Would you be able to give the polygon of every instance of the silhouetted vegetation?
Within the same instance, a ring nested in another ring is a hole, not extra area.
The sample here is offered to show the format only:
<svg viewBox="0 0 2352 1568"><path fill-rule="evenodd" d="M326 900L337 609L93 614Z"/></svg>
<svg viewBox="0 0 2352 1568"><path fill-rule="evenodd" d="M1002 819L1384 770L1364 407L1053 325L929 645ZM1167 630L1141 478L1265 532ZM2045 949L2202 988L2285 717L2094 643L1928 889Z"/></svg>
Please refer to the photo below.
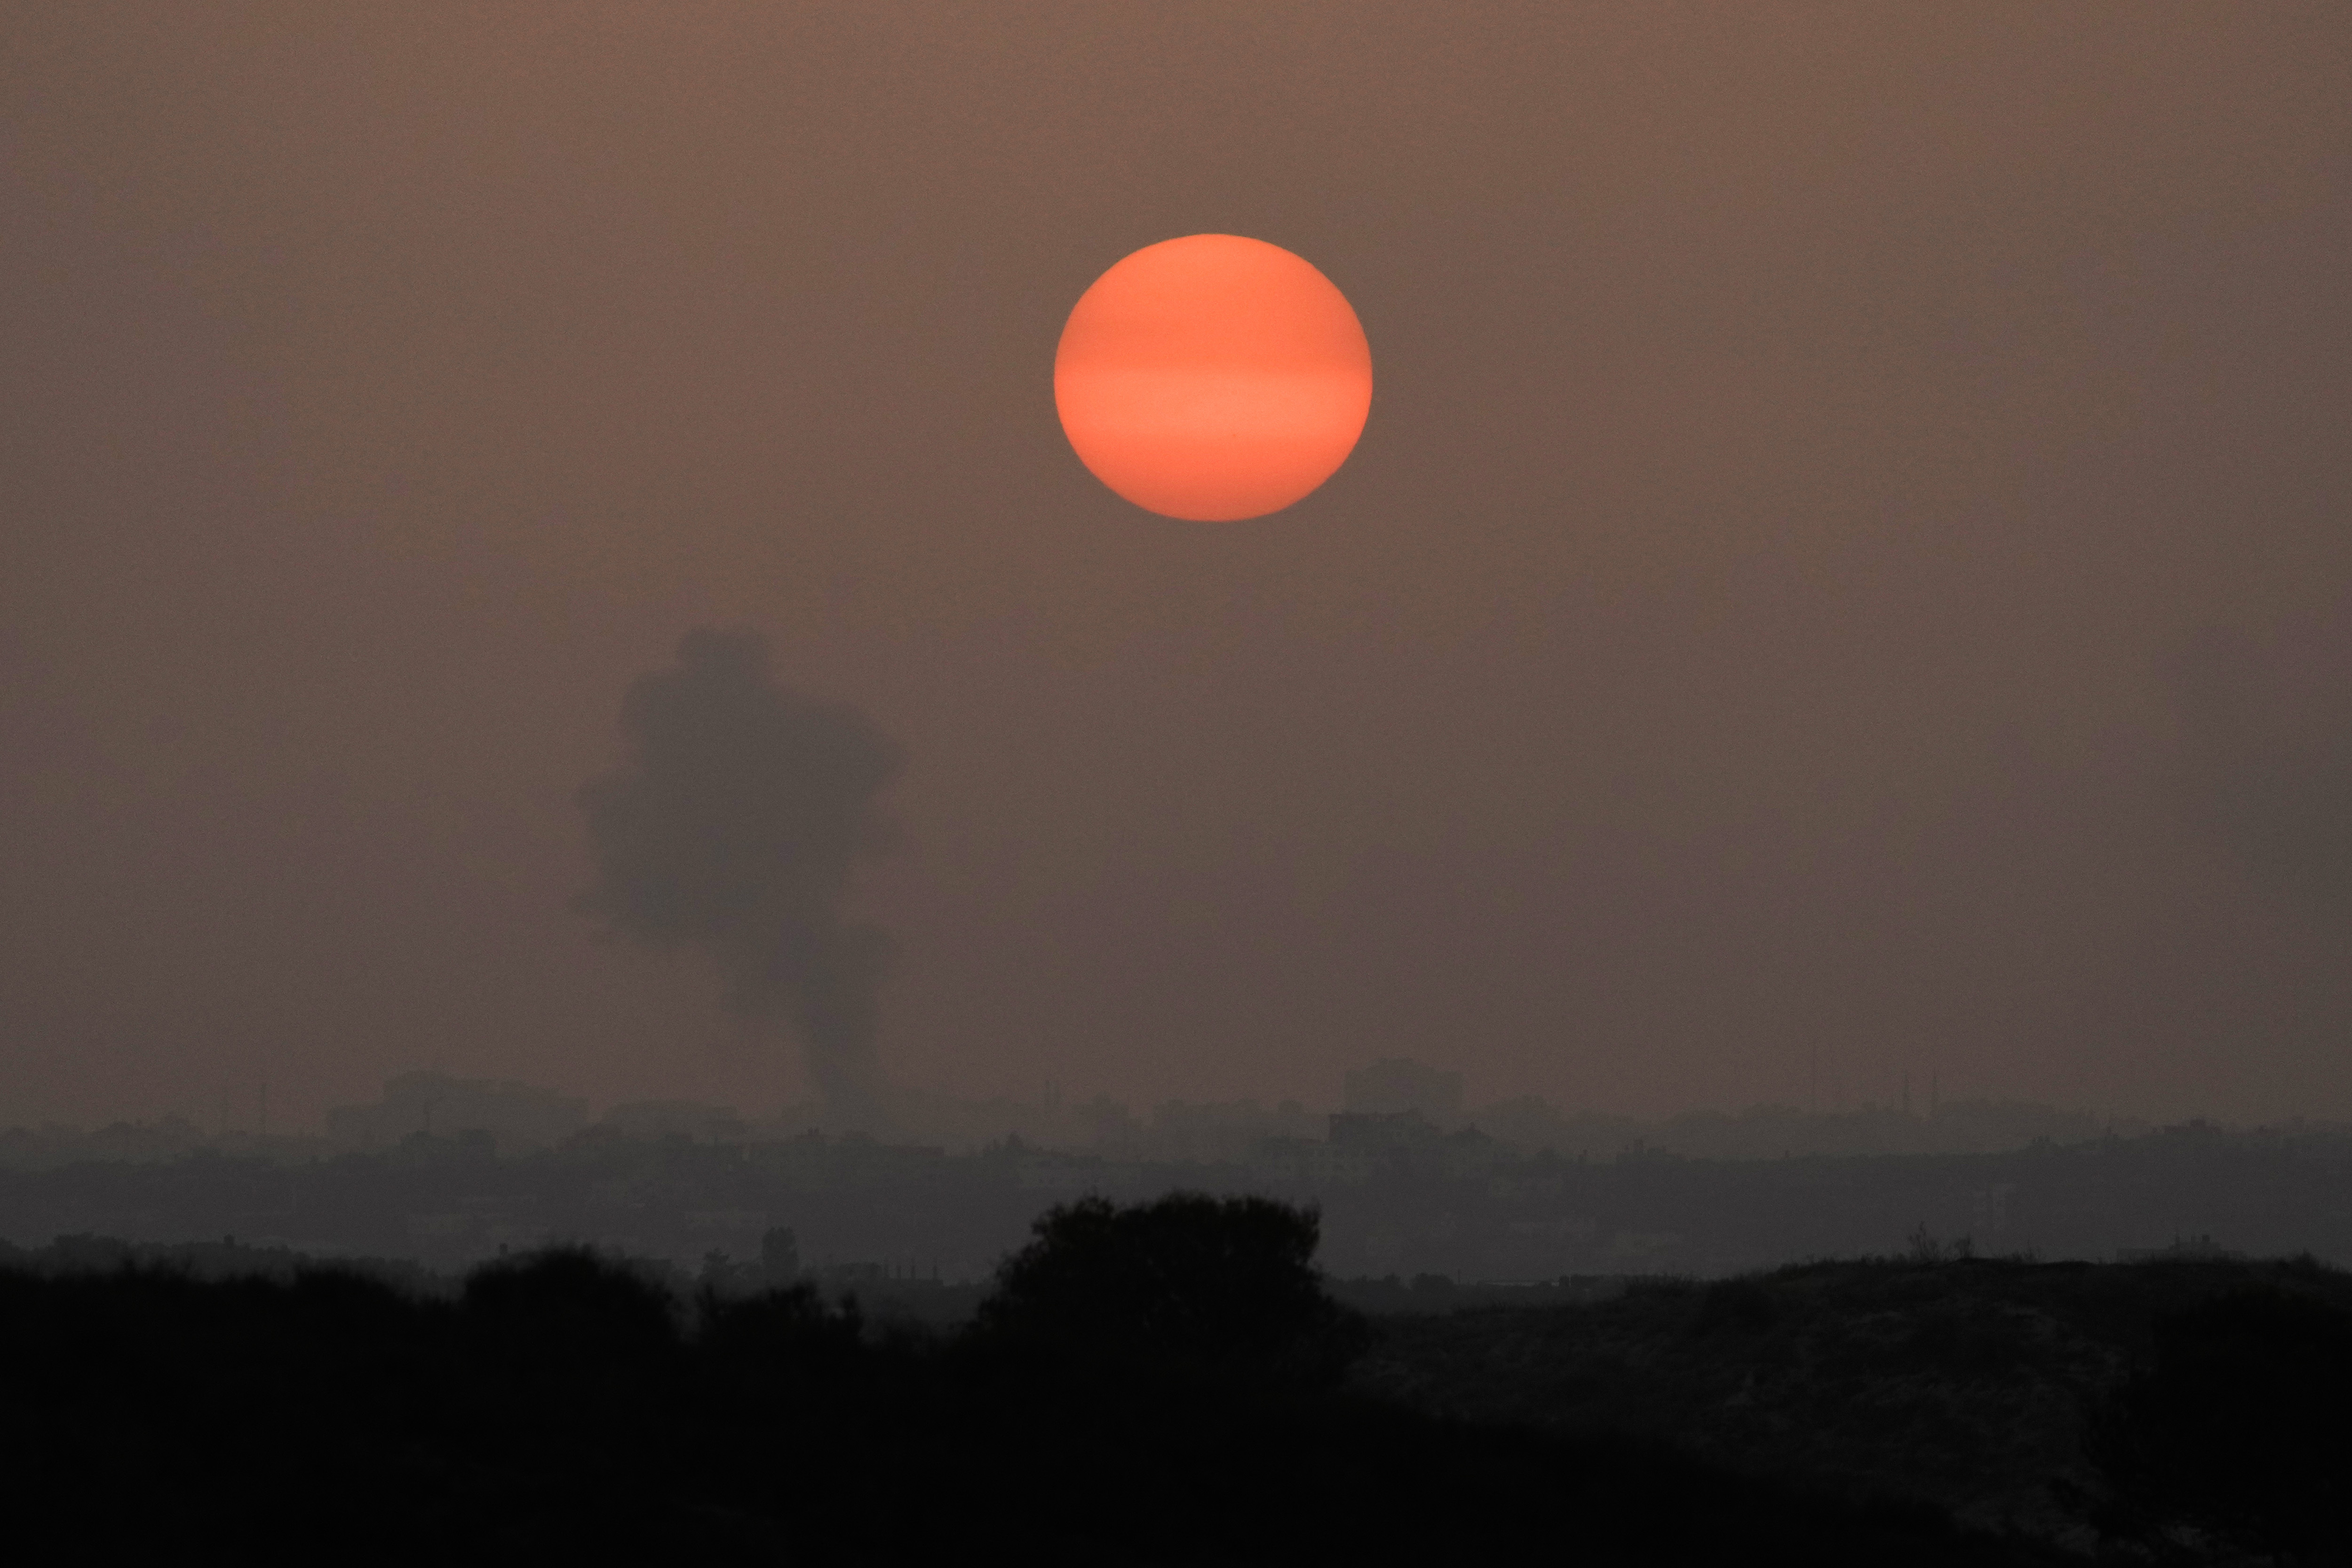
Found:
<svg viewBox="0 0 2352 1568"><path fill-rule="evenodd" d="M973 1327L975 1343L1082 1374L1203 1380L1262 1391L1334 1387L1369 1340L1364 1322L1332 1300L1312 1264L1319 1229L1316 1214L1261 1198L1177 1194L1150 1205L1121 1208L1097 1197L1058 1208L1039 1222L1034 1240L1007 1260Z"/></svg>
<svg viewBox="0 0 2352 1568"><path fill-rule="evenodd" d="M622 1554L881 1562L1017 1551L1034 1562L1416 1561L1536 1545L1595 1563L1725 1562L1770 1552L1817 1563L2034 1561L2040 1549L1966 1532L1921 1505L1838 1500L1711 1465L1650 1440L1574 1436L1524 1424L1458 1421L1339 1385L1338 1375L1367 1331L1323 1292L1310 1268L1315 1217L1269 1203L1179 1196L1135 1209L1086 1203L1049 1214L971 1328L948 1335L878 1326L806 1286L686 1300L647 1273L578 1250L509 1259L436 1297L335 1270L211 1283L153 1268L0 1276L10 1496L18 1531L70 1531L81 1555L195 1548L362 1562Z"/></svg>

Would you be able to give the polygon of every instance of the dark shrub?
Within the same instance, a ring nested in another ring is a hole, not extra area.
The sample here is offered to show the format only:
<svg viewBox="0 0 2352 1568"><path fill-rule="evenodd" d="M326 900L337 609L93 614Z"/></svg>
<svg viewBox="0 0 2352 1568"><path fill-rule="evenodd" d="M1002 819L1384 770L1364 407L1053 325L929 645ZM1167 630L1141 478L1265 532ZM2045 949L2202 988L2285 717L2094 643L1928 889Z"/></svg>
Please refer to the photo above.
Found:
<svg viewBox="0 0 2352 1568"><path fill-rule="evenodd" d="M706 1295L701 1303L701 1323L694 1346L706 1378L732 1400L796 1397L846 1387L870 1370L864 1320L854 1300L829 1306L813 1286L798 1285L731 1300Z"/></svg>
<svg viewBox="0 0 2352 1568"><path fill-rule="evenodd" d="M982 1307L974 1331L979 1342L1073 1367L1291 1389L1334 1385L1368 1341L1362 1321L1330 1299L1312 1261L1320 1233L1317 1213L1262 1198L1178 1194L1147 1205L1121 1208L1097 1197L1053 1209L1037 1222L1033 1240L1000 1268L995 1292Z"/></svg>
<svg viewBox="0 0 2352 1568"><path fill-rule="evenodd" d="M648 1410L665 1399L664 1385L678 1372L684 1348L675 1300L664 1289L635 1271L582 1250L558 1250L478 1269L466 1282L458 1315L467 1354L476 1373L464 1388L484 1421L539 1434L531 1443L581 1444L587 1420L610 1421L637 1436L619 1412Z"/></svg>
<svg viewBox="0 0 2352 1568"><path fill-rule="evenodd" d="M543 1252L515 1262L488 1265L467 1278L462 1309L470 1325L499 1341L511 1341L542 1357L570 1353L636 1359L672 1348L678 1340L674 1304L667 1290L627 1268L603 1260L583 1249Z"/></svg>

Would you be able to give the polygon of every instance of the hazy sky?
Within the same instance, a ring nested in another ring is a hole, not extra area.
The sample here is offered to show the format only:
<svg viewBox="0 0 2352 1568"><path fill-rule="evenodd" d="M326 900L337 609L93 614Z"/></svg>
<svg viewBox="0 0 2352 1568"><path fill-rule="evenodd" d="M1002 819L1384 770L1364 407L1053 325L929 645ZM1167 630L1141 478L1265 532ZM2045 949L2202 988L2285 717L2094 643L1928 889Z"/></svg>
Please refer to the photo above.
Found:
<svg viewBox="0 0 2352 1568"><path fill-rule="evenodd" d="M732 1018L709 965L595 938L583 783L622 763L622 699L698 626L763 635L785 686L856 710L906 758L885 799L898 848L859 875L848 916L895 937L878 1048L898 1079L951 1091L1335 1099L1343 1068L1401 1052L1464 1070L1471 1090L1635 1111L1802 1099L1816 1048L1827 1097L1890 1098L1900 1079L2154 1114L2352 1116L2352 12L2342 5L1900 5L656 4L7 4L0 33L0 1121L247 1110L266 1078L275 1115L310 1116L413 1066L536 1079L598 1099L692 1095L762 1109L806 1090L799 1061ZM1373 345L1376 403L1353 460L1291 512L1225 527L1160 521L1111 497L1067 451L1050 398L1055 335L1083 288L1139 246L1212 230L1294 248L1349 294Z"/></svg>

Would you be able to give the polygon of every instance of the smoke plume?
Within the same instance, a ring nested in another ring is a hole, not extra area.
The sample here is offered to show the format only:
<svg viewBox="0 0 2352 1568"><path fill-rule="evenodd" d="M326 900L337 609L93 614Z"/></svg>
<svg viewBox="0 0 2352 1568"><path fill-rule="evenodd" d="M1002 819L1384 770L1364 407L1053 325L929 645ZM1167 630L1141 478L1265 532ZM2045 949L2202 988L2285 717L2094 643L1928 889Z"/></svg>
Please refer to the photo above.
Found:
<svg viewBox="0 0 2352 1568"><path fill-rule="evenodd" d="M884 931L845 920L844 906L855 868L888 847L889 829L876 799L903 763L900 749L853 707L811 700L779 684L771 674L766 642L753 633L695 629L680 642L677 665L641 677L629 688L621 715L626 758L619 768L589 781L577 797L587 815L597 878L576 905L614 934L660 952L691 948L709 953L724 979L728 1005L747 1019L787 1021L801 1037L814 1083L835 1109L862 1121L875 1114L880 1081L875 1053L877 997L891 946Z"/></svg>

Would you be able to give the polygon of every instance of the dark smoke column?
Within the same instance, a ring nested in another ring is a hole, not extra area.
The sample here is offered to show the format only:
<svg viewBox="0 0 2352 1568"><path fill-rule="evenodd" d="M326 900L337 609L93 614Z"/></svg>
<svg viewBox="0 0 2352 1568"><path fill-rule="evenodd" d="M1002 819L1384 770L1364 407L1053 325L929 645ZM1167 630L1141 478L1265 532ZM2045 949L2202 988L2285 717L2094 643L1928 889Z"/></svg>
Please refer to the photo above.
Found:
<svg viewBox="0 0 2352 1568"><path fill-rule="evenodd" d="M575 904L614 933L660 952L693 947L709 952L726 983L728 1005L751 1020L787 1019L802 1037L812 1078L829 1105L856 1125L878 1119L880 1079L874 1048L878 990L891 947L882 930L845 921L842 911L854 868L886 848L890 834L875 800L903 763L901 750L854 708L806 699L774 681L764 640L751 633L696 629L680 642L677 665L639 678L623 703L624 765L586 784L578 797L588 816L597 879Z"/></svg>

